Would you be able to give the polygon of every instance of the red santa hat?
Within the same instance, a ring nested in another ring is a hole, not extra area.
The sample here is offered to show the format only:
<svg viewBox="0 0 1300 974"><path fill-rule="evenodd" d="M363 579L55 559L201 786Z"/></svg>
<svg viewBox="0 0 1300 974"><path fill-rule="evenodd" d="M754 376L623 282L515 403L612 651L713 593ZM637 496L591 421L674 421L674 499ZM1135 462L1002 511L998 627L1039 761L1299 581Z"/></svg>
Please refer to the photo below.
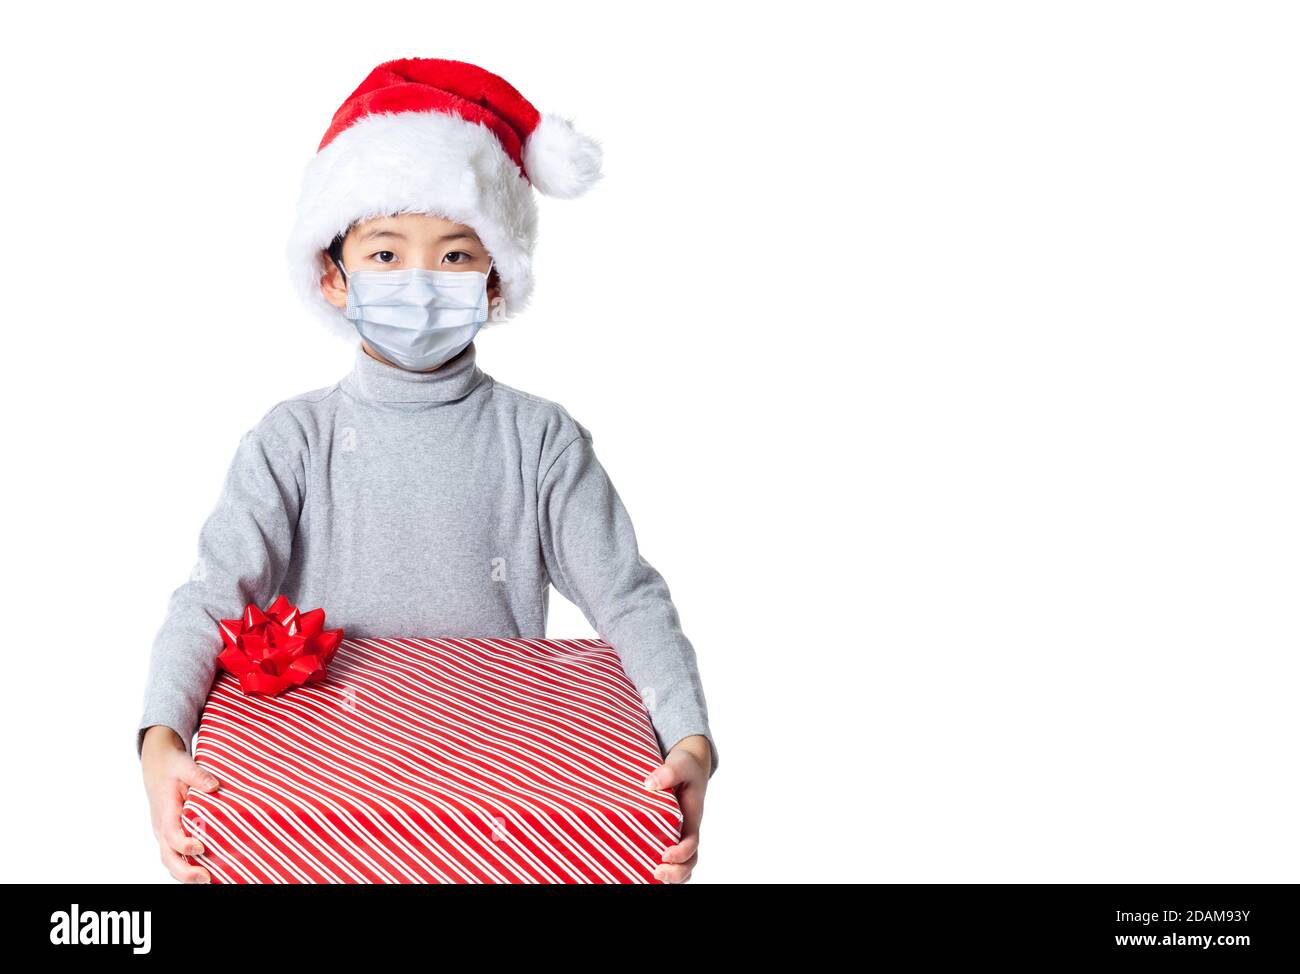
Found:
<svg viewBox="0 0 1300 974"><path fill-rule="evenodd" d="M322 252L354 223L403 212L432 213L473 228L494 259L505 304L493 321L508 319L524 309L533 290L532 256L536 240L537 210L533 190L564 200L582 195L601 177L602 153L598 142L575 131L570 119L541 113L505 80L475 65L451 60L411 58L388 61L376 67L338 109L314 156L306 166L295 224L286 251L294 287L311 310L336 334L355 339L354 324L322 296L319 282L328 269Z"/></svg>

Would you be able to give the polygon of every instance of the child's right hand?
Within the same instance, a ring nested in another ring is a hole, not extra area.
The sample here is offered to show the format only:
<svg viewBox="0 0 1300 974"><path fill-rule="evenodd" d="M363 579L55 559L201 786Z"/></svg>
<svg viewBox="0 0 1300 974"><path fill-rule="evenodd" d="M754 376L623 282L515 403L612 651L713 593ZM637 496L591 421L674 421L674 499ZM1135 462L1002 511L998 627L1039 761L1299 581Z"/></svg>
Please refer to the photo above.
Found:
<svg viewBox="0 0 1300 974"><path fill-rule="evenodd" d="M207 871L186 861L183 855L197 855L203 851L202 843L182 831L180 814L185 796L191 786L210 792L219 788L219 780L208 771L198 766L186 750L180 738L173 730L163 725L154 725L146 731L141 752L141 760L144 783L148 797L154 834L159 841L161 860L175 879L188 883L210 883L210 876Z"/></svg>

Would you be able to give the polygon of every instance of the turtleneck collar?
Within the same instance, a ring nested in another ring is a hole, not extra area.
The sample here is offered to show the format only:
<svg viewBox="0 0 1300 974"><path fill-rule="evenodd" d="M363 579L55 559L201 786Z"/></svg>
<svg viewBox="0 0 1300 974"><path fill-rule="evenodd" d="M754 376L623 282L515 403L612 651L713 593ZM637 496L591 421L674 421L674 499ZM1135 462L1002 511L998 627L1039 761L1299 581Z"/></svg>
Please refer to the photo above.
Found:
<svg viewBox="0 0 1300 974"><path fill-rule="evenodd" d="M428 372L410 371L383 363L367 354L362 344L356 346L353 368L340 382L346 391L359 399L378 404L433 404L450 402L463 399L488 377L476 364L476 345L472 342L466 349L436 369Z"/></svg>

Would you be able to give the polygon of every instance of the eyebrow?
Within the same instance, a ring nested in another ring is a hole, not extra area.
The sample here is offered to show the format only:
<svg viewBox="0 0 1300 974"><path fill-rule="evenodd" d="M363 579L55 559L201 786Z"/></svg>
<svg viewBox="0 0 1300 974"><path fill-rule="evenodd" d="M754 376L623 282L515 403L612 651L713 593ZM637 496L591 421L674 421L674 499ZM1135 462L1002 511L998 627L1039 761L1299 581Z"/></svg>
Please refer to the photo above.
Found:
<svg viewBox="0 0 1300 974"><path fill-rule="evenodd" d="M365 241L385 236L405 241L407 239L405 235L395 230L378 228L363 234L360 240ZM460 239L479 240L475 234L462 232L455 232L438 237L438 242Z"/></svg>

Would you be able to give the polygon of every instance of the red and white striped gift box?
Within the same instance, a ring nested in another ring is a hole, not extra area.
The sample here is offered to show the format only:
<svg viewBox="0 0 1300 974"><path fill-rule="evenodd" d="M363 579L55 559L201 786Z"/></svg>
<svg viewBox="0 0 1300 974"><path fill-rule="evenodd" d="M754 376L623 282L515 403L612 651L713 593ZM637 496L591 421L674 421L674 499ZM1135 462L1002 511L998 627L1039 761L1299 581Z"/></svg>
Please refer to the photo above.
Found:
<svg viewBox="0 0 1300 974"><path fill-rule="evenodd" d="M600 639L344 639L324 681L295 687L277 696L245 695L232 675L219 670L202 715L193 755L223 783L217 792L189 791L181 812L185 829L204 843L205 853L187 858L208 870L214 883L649 883L665 849L679 840L682 814L672 792L649 792L642 782L662 760L642 699L625 674L615 650Z"/></svg>

